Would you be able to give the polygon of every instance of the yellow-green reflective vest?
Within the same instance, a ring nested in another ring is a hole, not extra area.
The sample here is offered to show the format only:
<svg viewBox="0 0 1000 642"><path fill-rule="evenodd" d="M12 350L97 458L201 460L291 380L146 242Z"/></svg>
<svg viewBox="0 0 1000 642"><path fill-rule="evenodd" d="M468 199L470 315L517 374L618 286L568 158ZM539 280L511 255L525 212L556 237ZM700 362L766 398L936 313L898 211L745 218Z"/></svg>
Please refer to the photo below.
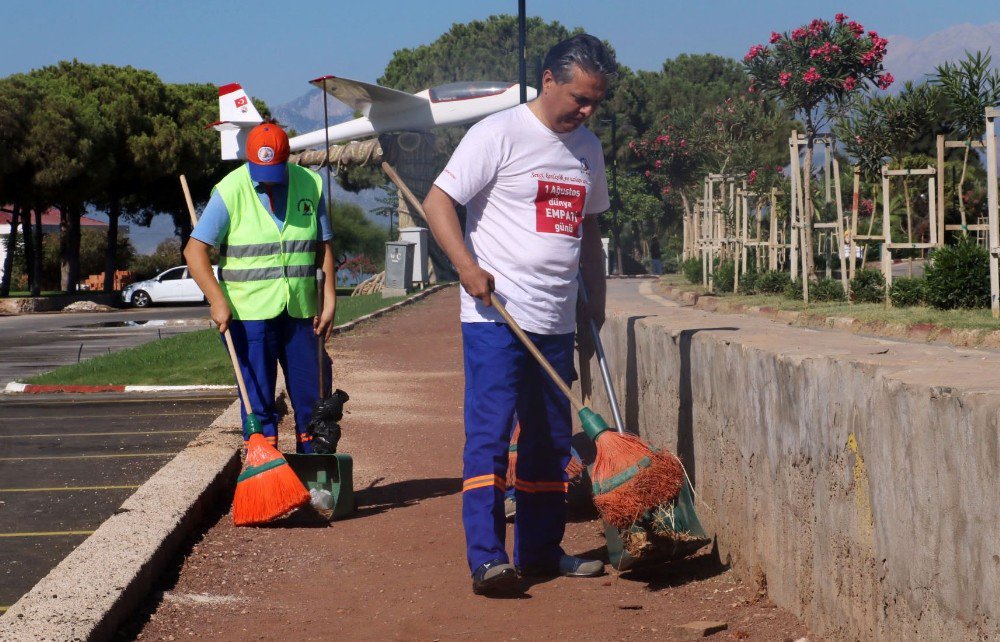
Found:
<svg viewBox="0 0 1000 642"><path fill-rule="evenodd" d="M219 283L236 320L264 320L277 317L287 309L289 315L296 318L308 318L316 315L316 253L318 248L317 219L316 211L322 191L322 178L312 170L288 163L288 198L284 225L280 230L271 215L262 205L245 164L225 177L215 187L225 204L230 216L229 230L224 243L220 248Z"/></svg>

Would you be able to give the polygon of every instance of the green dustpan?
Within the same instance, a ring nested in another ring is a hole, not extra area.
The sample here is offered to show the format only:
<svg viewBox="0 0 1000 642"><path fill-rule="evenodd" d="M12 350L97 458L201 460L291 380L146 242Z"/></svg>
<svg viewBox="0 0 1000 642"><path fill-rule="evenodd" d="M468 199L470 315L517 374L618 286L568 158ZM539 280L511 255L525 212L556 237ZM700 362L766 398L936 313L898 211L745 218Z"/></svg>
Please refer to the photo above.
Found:
<svg viewBox="0 0 1000 642"><path fill-rule="evenodd" d="M353 461L351 455L340 453L326 455L316 454L286 454L285 459L308 490L324 490L330 493L332 500L332 507L328 509L319 508L310 504L296 512L293 516L300 519L319 519L331 521L345 517L356 511L357 505L353 488Z"/></svg>

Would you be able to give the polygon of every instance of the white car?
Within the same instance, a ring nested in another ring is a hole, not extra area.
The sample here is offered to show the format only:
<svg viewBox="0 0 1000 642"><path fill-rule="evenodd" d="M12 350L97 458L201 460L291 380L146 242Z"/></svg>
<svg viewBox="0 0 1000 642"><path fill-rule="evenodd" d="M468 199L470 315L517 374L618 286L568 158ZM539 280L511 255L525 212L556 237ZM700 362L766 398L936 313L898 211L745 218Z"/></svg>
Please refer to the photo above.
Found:
<svg viewBox="0 0 1000 642"><path fill-rule="evenodd" d="M178 266L165 271L151 279L130 284L123 289L122 296L125 303L138 307L147 307L154 303L168 303L201 302L205 300L204 295L194 279L190 277L186 266ZM213 265L213 271L218 278L218 267Z"/></svg>

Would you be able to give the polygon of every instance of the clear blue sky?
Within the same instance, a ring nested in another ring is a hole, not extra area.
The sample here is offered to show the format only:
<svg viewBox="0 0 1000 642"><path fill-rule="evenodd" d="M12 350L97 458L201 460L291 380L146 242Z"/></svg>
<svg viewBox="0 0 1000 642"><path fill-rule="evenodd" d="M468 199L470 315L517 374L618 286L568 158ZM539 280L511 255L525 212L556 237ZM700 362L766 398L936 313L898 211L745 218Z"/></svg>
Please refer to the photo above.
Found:
<svg viewBox="0 0 1000 642"><path fill-rule="evenodd" d="M93 0L89 2L36 0L32 2L6 2L2 12L3 52L0 56L0 77L72 58L91 63L125 64L152 70L169 82L241 82L249 92L275 106L298 97L308 90L307 80L327 73L371 82L380 76L394 50L430 43L454 24L502 13L517 14L517 0L318 0L313 2L153 0ZM985 24L1000 20L993 0L912 0L850 1L736 0L527 0L528 15L580 27L614 44L621 62L635 69L658 69L663 60L684 53L714 53L739 58L754 43L765 42L771 31L790 29L815 17L831 18L840 11L883 34L919 38L957 23Z"/></svg>

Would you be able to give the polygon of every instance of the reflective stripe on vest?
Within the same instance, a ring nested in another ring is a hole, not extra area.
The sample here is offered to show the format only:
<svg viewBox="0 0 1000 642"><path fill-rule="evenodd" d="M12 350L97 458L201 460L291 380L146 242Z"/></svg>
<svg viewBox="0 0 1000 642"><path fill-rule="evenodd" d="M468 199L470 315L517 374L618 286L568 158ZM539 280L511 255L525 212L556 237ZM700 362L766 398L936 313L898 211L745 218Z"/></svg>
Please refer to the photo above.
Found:
<svg viewBox="0 0 1000 642"><path fill-rule="evenodd" d="M219 281L236 320L262 320L275 318L285 311L292 317L307 318L316 315L316 257L319 250L317 208L322 190L322 182L318 174L300 166L289 164L288 198L284 223L280 229L262 204L245 165L227 175L216 187L230 214L230 225L224 244L220 248Z"/></svg>
<svg viewBox="0 0 1000 642"><path fill-rule="evenodd" d="M220 246L220 254L229 258L241 258L267 256L282 253L313 252L317 250L318 242L314 240L288 240L275 243L264 243L234 246L224 245Z"/></svg>
<svg viewBox="0 0 1000 642"><path fill-rule="evenodd" d="M259 268L237 269L224 268L220 269L219 281L240 282L260 281L284 278L302 278L314 276L317 269L315 265L294 265L288 266Z"/></svg>

